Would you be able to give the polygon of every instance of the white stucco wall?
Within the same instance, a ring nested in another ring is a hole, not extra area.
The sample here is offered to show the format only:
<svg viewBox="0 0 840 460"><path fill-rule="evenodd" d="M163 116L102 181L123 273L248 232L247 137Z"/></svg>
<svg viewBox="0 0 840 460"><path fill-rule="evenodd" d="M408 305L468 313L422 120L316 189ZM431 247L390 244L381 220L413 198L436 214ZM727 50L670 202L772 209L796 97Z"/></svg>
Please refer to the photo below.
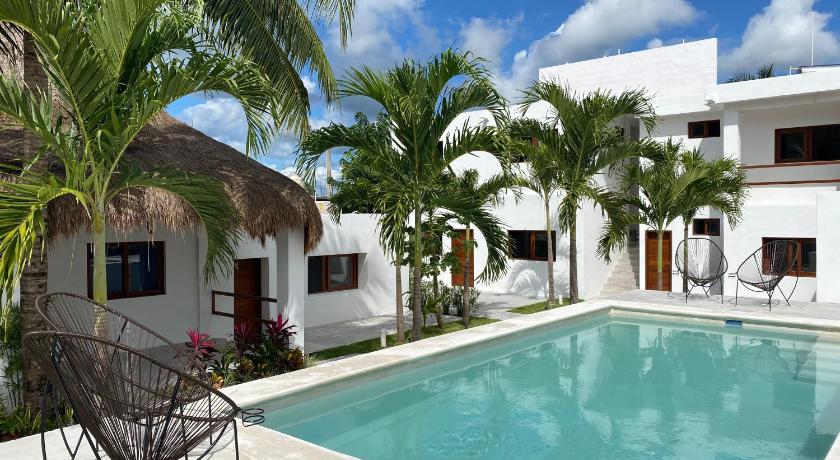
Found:
<svg viewBox="0 0 840 460"><path fill-rule="evenodd" d="M109 305L121 312L147 325L172 340L185 341L187 327L198 327L198 313L197 290L200 281L197 260L197 240L195 234L191 232L182 234L175 233L163 228L158 228L152 235L142 230L126 235L109 234L108 241L165 241L165 295L112 300ZM52 292L61 291L87 295L87 244L91 241L87 235L80 234L73 238L59 238L49 250L48 290Z"/></svg>
<svg viewBox="0 0 840 460"><path fill-rule="evenodd" d="M840 191L825 191L817 193L817 226L816 230L817 246L817 302L840 302L840 244L833 244L840 233Z"/></svg>
<svg viewBox="0 0 840 460"><path fill-rule="evenodd" d="M379 243L377 227L377 216L370 214L342 214L339 224L332 222L328 216L323 215L324 229L324 236L316 249L311 252L308 256L359 253L359 289L311 294L305 294L305 319L307 327L373 316L395 314L395 271L390 258L385 255ZM403 291L408 289L408 271L403 269ZM303 273L307 273L304 265Z"/></svg>
<svg viewBox="0 0 840 460"><path fill-rule="evenodd" d="M725 254L730 263L729 273L732 278L727 277L725 291L726 295L735 295L736 283L734 276L740 263L761 246L763 237L794 237L817 238L817 193L837 189L832 187L797 187L779 188L763 187L754 188L744 207L742 223L735 232L730 232L726 241ZM800 277L793 296L793 300L815 301L817 296L817 280L823 276L818 261L817 278ZM779 285L787 293L793 287L796 281L794 277L788 277ZM760 297L762 293L750 293L741 287L739 294ZM820 251L821 245L830 244L830 240L817 239L817 250Z"/></svg>

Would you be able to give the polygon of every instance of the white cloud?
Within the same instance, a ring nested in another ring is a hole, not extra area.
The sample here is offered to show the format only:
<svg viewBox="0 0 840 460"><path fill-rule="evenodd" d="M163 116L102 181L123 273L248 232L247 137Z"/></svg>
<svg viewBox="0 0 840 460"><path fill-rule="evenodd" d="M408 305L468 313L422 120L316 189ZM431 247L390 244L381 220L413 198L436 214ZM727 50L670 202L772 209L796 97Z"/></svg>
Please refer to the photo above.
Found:
<svg viewBox="0 0 840 460"><path fill-rule="evenodd" d="M178 119L218 141L225 143L243 152L245 151L245 145L247 126L243 109L237 101L229 97L216 97L186 108L176 115Z"/></svg>
<svg viewBox="0 0 840 460"><path fill-rule="evenodd" d="M313 80L310 76L302 75L301 78L303 84L306 89L308 94L311 95L316 94L318 90L318 86L317 82Z"/></svg>
<svg viewBox="0 0 840 460"><path fill-rule="evenodd" d="M646 48L650 49L662 47L664 44L662 40L658 38L654 38L647 43Z"/></svg>
<svg viewBox="0 0 840 460"><path fill-rule="evenodd" d="M779 71L791 65L810 65L811 41L811 11L814 5L814 0L773 0L768 6L751 18L742 36L740 44L729 52L722 55L720 61L721 70L725 72L750 71L763 65L773 63ZM827 28L831 13L814 12L814 38L816 63L834 63L840 56L840 39Z"/></svg>
<svg viewBox="0 0 840 460"><path fill-rule="evenodd" d="M489 19L477 17L473 17L460 29L459 34L461 43L460 47L464 50L472 52L488 61L487 66L492 69L500 69L502 64L501 54L510 41L517 26L522 22L523 14L510 19Z"/></svg>
<svg viewBox="0 0 840 460"><path fill-rule="evenodd" d="M531 43L528 48L517 52L510 70L499 77L500 89L507 95L512 95L538 77L538 68L589 58L599 57L606 53L613 53L619 48L634 40L651 35L670 27L687 24L697 18L698 11L685 0L591 0L577 9L554 31Z"/></svg>

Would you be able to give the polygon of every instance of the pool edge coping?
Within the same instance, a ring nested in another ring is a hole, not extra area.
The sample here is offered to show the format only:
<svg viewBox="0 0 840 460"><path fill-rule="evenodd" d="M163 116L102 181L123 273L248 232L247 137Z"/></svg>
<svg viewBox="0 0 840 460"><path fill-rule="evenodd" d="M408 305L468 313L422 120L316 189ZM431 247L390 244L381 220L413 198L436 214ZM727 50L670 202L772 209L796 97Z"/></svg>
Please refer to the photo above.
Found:
<svg viewBox="0 0 840 460"><path fill-rule="evenodd" d="M739 320L750 325L802 329L817 332L840 333L840 320L806 318L774 314L770 315L763 311L732 310L726 311L713 311L676 304L650 304L639 302L604 299L596 299L568 306L499 321L494 323L363 354L321 364L315 367L232 386L221 390L243 407L253 406L283 398L288 398L354 378L432 357L462 348L500 339L545 326L600 313L610 314L613 310L636 313L706 320ZM840 436L838 436L824 459L840 460ZM340 458L348 458L345 454L332 451Z"/></svg>

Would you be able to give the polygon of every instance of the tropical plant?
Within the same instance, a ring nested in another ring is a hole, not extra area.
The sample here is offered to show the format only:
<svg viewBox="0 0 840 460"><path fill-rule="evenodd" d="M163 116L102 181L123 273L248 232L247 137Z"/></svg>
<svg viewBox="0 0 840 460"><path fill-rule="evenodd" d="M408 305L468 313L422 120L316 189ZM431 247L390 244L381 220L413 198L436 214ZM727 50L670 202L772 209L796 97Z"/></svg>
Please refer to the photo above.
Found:
<svg viewBox="0 0 840 460"><path fill-rule="evenodd" d="M21 405L23 394L22 376L23 366L23 358L21 313L19 305L14 303L0 307L0 363L4 364L0 370L0 379L3 387L0 391L0 395L5 394L6 401L0 401L0 406L5 406L13 408Z"/></svg>
<svg viewBox="0 0 840 460"><path fill-rule="evenodd" d="M449 179L449 193L465 196L475 201L475 205L488 210L502 203L504 192L514 186L516 182L512 175L506 173L496 174L481 182L477 169L467 169ZM469 318L471 310L468 305L470 297L470 279L472 275L473 268L470 263L470 255L476 247L476 243L472 236L471 221L468 216L453 216L466 226L460 243L464 262L462 267L458 264L463 273L463 294L462 320L465 328L469 328ZM485 224L481 231L487 243L488 255L488 263L497 263L506 260L510 244L508 237L498 221L497 225ZM504 266L492 270L500 273L504 271ZM444 218L448 217L445 212Z"/></svg>
<svg viewBox="0 0 840 460"><path fill-rule="evenodd" d="M37 156L28 161L14 181L0 181L0 202L4 211L0 219L0 284L8 296L12 292L22 269L30 261L36 236L45 234L43 215L47 205L56 199L72 199L89 215L93 244L93 296L95 301L106 304L105 247L109 205L118 195L137 188L158 188L182 198L196 211L208 237L207 265L203 268L205 282L230 269L238 236L238 216L218 181L169 169L145 170L124 161L125 151L143 127L172 101L196 92L225 92L242 103L249 129L247 144L252 151L265 150L287 118L276 90L260 68L242 56L228 57L213 42L199 40L201 27L192 11L163 1L117 0L86 9L69 2L57 5L47 0L36 0L41 8L33 8L31 2L14 0L0 5L0 22L15 24L32 36L41 63L63 107L58 114L50 96L40 98L18 80L0 76L0 113L38 138L41 146ZM61 173L29 168L47 154L61 166Z"/></svg>
<svg viewBox="0 0 840 460"><path fill-rule="evenodd" d="M746 183L746 173L741 169L738 161L729 157L718 158L711 160L706 160L698 148L681 152L679 159L685 169L703 171L703 179L689 184L685 193L685 212L680 216L683 222L683 239L688 240L689 226L701 208L706 207L717 210L727 218L730 228L734 229L740 221L744 202L748 194L749 187ZM684 272L683 277L683 293L688 291L688 279ZM683 245L683 261L688 259L688 245Z"/></svg>
<svg viewBox="0 0 840 460"><path fill-rule="evenodd" d="M688 193L704 184L709 171L697 162L682 163L684 152L680 143L668 139L663 143L649 143L646 158L636 165L628 166L621 179L625 202L638 208L638 219L656 232L657 236L657 290L663 290L663 235L671 223L685 215L695 212L699 206L688 197Z"/></svg>
<svg viewBox="0 0 840 460"><path fill-rule="evenodd" d="M371 152L370 168L379 174L376 186L381 192L372 196L383 216L380 222L380 241L390 250L397 246L401 255L412 214L414 223L422 222L427 206L445 210L478 225L479 221L495 224L495 218L467 197L443 195L439 180L454 159L474 151L496 151L496 129L491 126L470 126L466 123L453 133L444 135L457 116L471 109L488 108L497 119L503 118L503 99L493 86L489 72L483 66L483 61L467 54L449 50L423 64L409 59L384 73L365 67L350 70L346 78L339 82L338 97L361 97L370 99L379 104L390 119L392 142L386 147L376 140L354 134L348 127L334 124L322 129L317 142L313 142L299 153L297 166L302 176L311 182L319 156L329 148L348 147ZM413 323L411 337L415 340L422 338L422 310L420 306L420 288L423 253L422 225L414 225L412 231L415 237L411 255ZM479 278L497 276L506 265L490 262Z"/></svg>
<svg viewBox="0 0 840 460"><path fill-rule="evenodd" d="M390 183L384 181L389 173L385 163L377 161L380 152L386 152L390 155L394 155L390 135L390 124L387 114L380 112L374 122L370 122L366 115L357 112L354 124L346 128L345 137L349 139L367 139L367 142L343 146L347 148L340 161L342 175L337 179L327 178L334 191L330 199L329 214L334 222L340 223L341 214L354 212L375 213L379 215L378 223L380 227L396 221L395 217L386 215L390 208L382 205L400 194L399 189L390 188ZM385 247L391 255L395 270L395 308L397 328L397 342L401 344L404 339L405 323L404 319L402 269L406 262L406 234L391 231L389 234L392 240ZM304 138L299 148L300 152L321 153L326 150L325 145L331 145L333 133L326 128L314 131Z"/></svg>
<svg viewBox="0 0 840 460"><path fill-rule="evenodd" d="M538 194L544 206L547 249L546 269L548 283L546 309L557 303L555 291L554 270L554 259L556 248L553 247L552 229L554 228L554 221L551 216L551 198L559 192L557 152L559 151L560 133L552 126L536 120L523 118L511 121L507 128L506 146L511 156L520 160L516 180L518 186L532 191Z"/></svg>
<svg viewBox="0 0 840 460"><path fill-rule="evenodd" d="M121 8L128 14L116 14L120 20L101 30L100 39L107 40L108 32L126 31L138 11L192 11L200 24L192 29L199 43L216 42L216 51L225 52L228 57L250 62L261 70L274 92L278 113L272 118L284 128L302 133L308 130L309 97L307 89L300 74L306 70L312 75L328 101L335 97L335 79L322 44L315 30L315 24L330 24L337 19L341 47L346 45L356 0L309 0L302 2L281 0L247 1L209 0L125 1L79 0L64 3L45 0L11 0L4 3L0 19L0 57L22 60L24 86L31 92L29 99L34 107L40 107L42 94L51 94L45 69L39 55L51 57L46 62L54 71L62 59L64 73L51 73L51 78L62 80L62 86L81 88L90 77L92 95L109 83L95 82L101 76L94 73L85 74L86 63L78 62L75 69L67 64L78 58L90 58L94 48L84 49L92 43L60 42L61 37L72 39L83 27L84 18L97 11L104 17ZM20 268L20 295L24 330L34 330L41 324L35 310L35 298L47 290L47 258L42 252L44 245L41 234L36 233L28 246L32 247L29 263ZM164 53L169 33L178 31L176 27L171 30L144 35L113 35L116 45L130 37L145 42L135 48L151 55ZM39 135L24 134L22 162L38 169L45 169L49 162L41 152L43 146ZM43 377L38 367L26 366L26 388L39 388ZM150 56L125 54L126 76L145 65L142 61ZM64 37L53 35L48 47L43 33L53 26L70 23L75 19L74 27L64 30ZM249 136L249 147L256 141L264 142L268 136ZM34 391L27 391L27 401L33 405L38 397ZM32 217L47 226L44 214ZM155 15L145 15L144 20L159 20ZM112 53L111 60L118 63L120 55ZM116 48L100 48L107 54ZM77 110L82 108L74 104L64 104ZM64 56L57 56L58 47Z"/></svg>
<svg viewBox="0 0 840 460"><path fill-rule="evenodd" d="M771 78L775 76L774 69L774 64L767 64L760 67L755 72L750 72L746 71L733 74L727 81L727 83L731 83L745 81L760 79Z"/></svg>
<svg viewBox="0 0 840 460"><path fill-rule="evenodd" d="M609 171L623 164L625 160L641 155L646 141L631 140L613 123L624 117L638 117L649 133L656 123L653 107L644 90L628 90L617 94L599 90L578 97L568 88L554 81L539 81L524 90L520 111L523 116L531 106L542 101L549 103L548 121L533 126L532 138L545 138L549 149L556 149L554 155L557 186L563 192L558 207L558 222L560 230L569 233L569 281L570 303L579 301L577 267L577 212L583 202L588 201L600 208L606 219L599 241L597 252L599 257L608 262L612 251L623 247L626 237L628 218L619 195L597 181L596 175ZM552 132L562 132L559 137Z"/></svg>

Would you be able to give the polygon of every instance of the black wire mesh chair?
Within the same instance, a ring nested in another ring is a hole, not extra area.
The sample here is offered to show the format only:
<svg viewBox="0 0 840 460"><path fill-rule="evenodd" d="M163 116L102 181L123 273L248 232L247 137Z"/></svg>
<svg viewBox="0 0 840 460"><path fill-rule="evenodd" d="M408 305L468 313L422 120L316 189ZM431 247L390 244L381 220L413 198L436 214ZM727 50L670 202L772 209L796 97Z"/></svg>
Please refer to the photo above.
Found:
<svg viewBox="0 0 840 460"><path fill-rule="evenodd" d="M94 442L112 459L173 459L183 457L208 439L210 444L196 458L205 457L224 436L225 430L232 428L234 445L238 459L238 438L235 418L239 410L232 400L193 375L159 361L135 349L107 339L83 334L50 331L25 334L24 344L45 371L47 378L71 406L87 440L98 459L102 458Z"/></svg>
<svg viewBox="0 0 840 460"><path fill-rule="evenodd" d="M43 294L36 299L36 309L52 330L100 337L140 351L171 366L189 371L195 377L201 380L209 381L203 366L186 347L177 345L141 323L113 309L76 294L61 292Z"/></svg>
<svg viewBox="0 0 840 460"><path fill-rule="evenodd" d="M742 285L747 289L754 292L765 292L768 296L768 306L772 311L772 300L774 292L777 288L789 306L789 301L798 283L798 273L796 276L796 280L788 295L779 287L780 282L793 271L798 261L800 248L798 242L791 240L774 240L764 244L742 262L737 271L737 280L735 306L738 301L738 289Z"/></svg>
<svg viewBox="0 0 840 460"><path fill-rule="evenodd" d="M686 303L692 290L697 287L703 290L708 299L712 286L720 282L728 269L728 262L721 249L718 245L708 238L689 238L680 242L676 250L675 265L680 274L687 278L689 288L685 295ZM723 295L721 295L721 303L723 303Z"/></svg>

